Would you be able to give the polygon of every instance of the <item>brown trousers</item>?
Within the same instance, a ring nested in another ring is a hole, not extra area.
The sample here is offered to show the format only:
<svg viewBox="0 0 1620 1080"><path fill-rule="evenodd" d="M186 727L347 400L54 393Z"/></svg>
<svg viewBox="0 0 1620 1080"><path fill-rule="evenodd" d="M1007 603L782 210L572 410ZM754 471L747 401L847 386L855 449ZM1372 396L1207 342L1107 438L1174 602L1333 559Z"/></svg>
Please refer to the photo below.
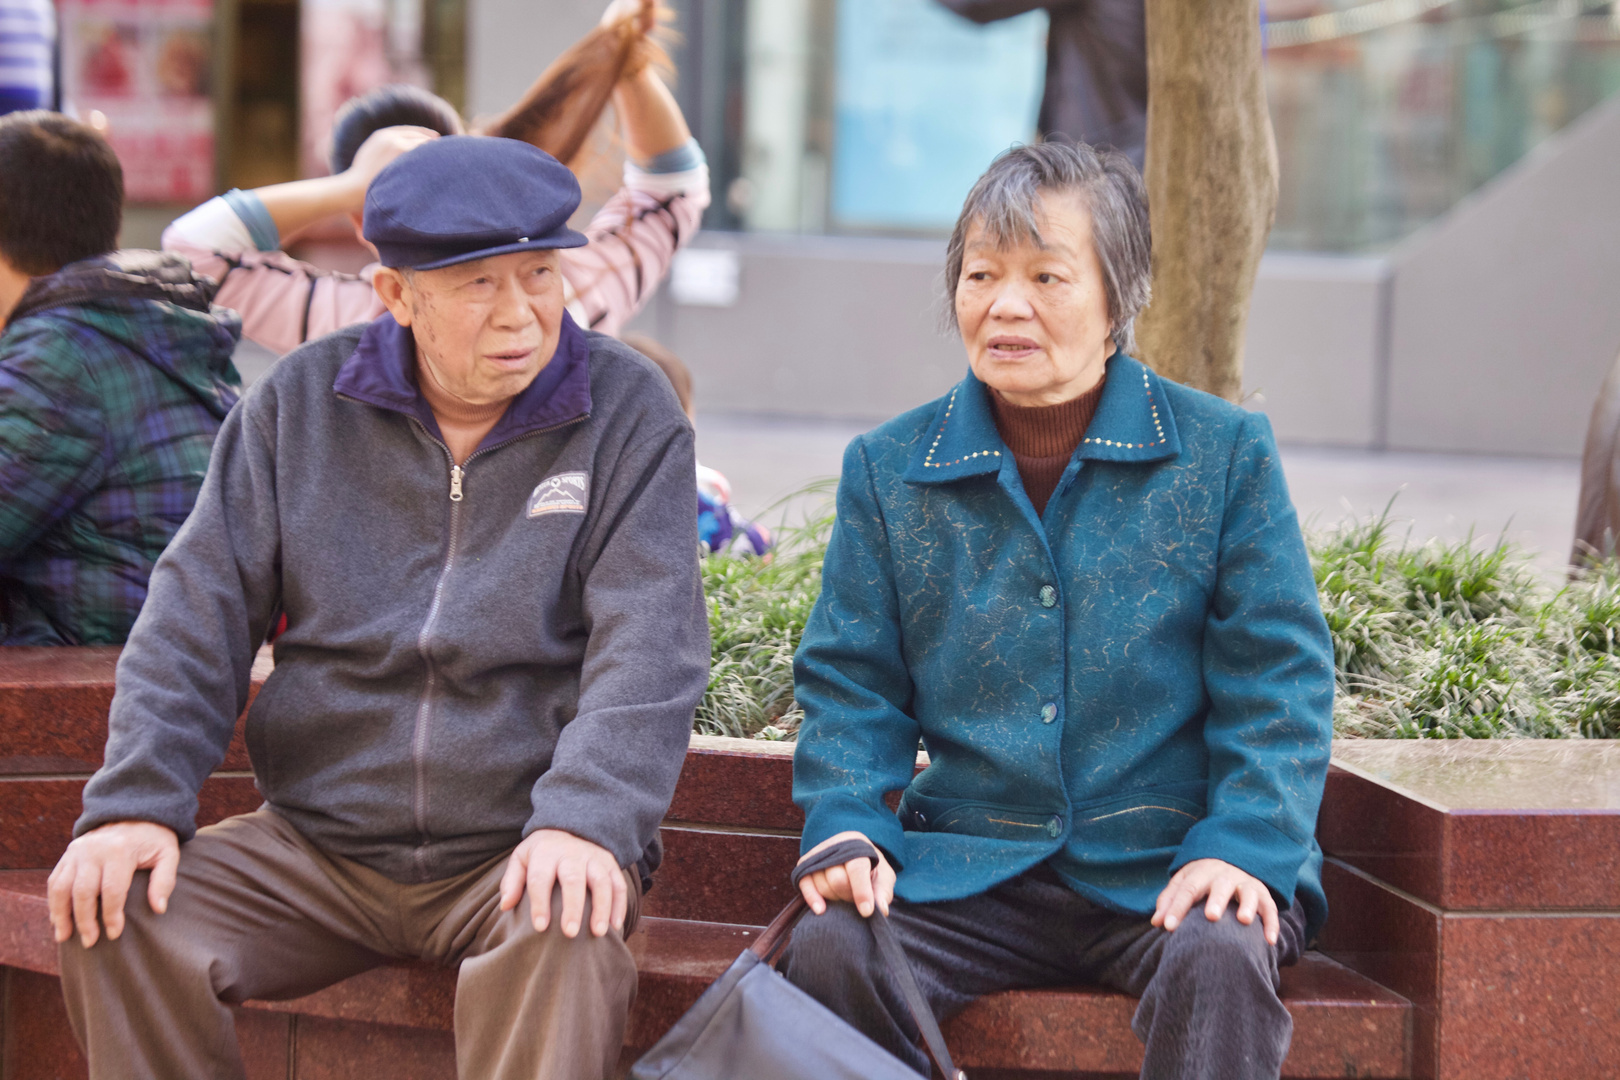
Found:
<svg viewBox="0 0 1620 1080"><path fill-rule="evenodd" d="M146 899L146 873L139 874L126 907L127 926L119 939L83 948L76 936L60 947L63 988L73 1029L88 1058L91 1080L115 1077L145 1080L242 1080L244 1070L228 1003L298 997L394 959L417 959L459 969L454 1015L458 1075L464 1080L588 1080L613 1076L637 979L635 964L621 935L592 938L586 924L574 940L563 937L556 918L544 934L533 930L527 897L510 913L498 909L505 855L465 874L429 884L399 884L352 861L323 854L272 811L261 810L203 829L181 849L178 882L165 915L154 915ZM626 935L633 929L640 901L640 879L632 867ZM560 912L560 892L553 892L553 913Z"/></svg>

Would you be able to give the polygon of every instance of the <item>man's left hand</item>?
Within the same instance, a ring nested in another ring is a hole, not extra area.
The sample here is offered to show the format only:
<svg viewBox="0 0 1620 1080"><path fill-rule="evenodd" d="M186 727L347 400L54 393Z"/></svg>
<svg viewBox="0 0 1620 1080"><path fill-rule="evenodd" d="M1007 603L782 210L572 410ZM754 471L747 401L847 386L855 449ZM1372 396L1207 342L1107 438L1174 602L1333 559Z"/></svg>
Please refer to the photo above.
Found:
<svg viewBox="0 0 1620 1080"><path fill-rule="evenodd" d="M562 888L562 910L558 916L564 936L572 939L579 934L588 890L591 902L590 934L600 938L611 928L622 932L628 905L628 885L616 860L605 848L561 830L538 830L523 840L511 855L501 883L500 910L514 910L527 889L533 924L537 932L545 932L552 919L551 903L554 884Z"/></svg>
<svg viewBox="0 0 1620 1080"><path fill-rule="evenodd" d="M1210 922L1218 921L1235 898L1238 902L1237 920L1244 925L1251 925L1257 913L1262 917L1267 944L1277 945L1279 931L1279 916L1276 903L1267 886L1251 875L1221 860L1208 858L1190 862L1177 871L1159 896L1151 925L1173 932L1198 900L1206 900L1203 913Z"/></svg>

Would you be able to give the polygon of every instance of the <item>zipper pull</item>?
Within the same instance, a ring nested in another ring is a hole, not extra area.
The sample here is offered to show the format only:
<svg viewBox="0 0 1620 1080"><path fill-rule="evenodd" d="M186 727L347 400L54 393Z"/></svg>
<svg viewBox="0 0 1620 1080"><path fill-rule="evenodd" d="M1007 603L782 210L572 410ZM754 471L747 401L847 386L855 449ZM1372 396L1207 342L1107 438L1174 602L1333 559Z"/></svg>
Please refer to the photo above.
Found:
<svg viewBox="0 0 1620 1080"><path fill-rule="evenodd" d="M449 499L453 502L458 502L463 500L462 483L464 471L460 465L452 465Z"/></svg>

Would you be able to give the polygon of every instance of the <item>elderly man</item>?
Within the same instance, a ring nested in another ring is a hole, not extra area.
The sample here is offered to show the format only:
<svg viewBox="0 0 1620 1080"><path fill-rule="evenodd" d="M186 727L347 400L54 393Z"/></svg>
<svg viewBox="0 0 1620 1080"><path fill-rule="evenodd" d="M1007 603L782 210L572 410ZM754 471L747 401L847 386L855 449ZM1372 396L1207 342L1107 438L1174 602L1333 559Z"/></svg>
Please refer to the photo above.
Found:
<svg viewBox="0 0 1620 1080"><path fill-rule="evenodd" d="M197 508L154 572L150 597L120 662L105 765L87 786L77 836L51 877L50 898L70 1016L95 1076L242 1077L229 1002L298 996L396 957L459 967L455 1024L459 1074L466 1077L603 1077L614 1069L637 973L625 942L658 857L657 827L671 797L707 668L707 627L696 562L692 431L660 371L623 345L579 329L565 312L557 253L585 241L566 224L581 198L573 175L543 152L513 140L449 136L402 155L371 184L363 222L383 261L374 281L388 313L300 348L255 386L222 427ZM199 786L221 757L247 695L253 653L282 614L275 669L248 715L247 738L265 807L193 833Z"/></svg>

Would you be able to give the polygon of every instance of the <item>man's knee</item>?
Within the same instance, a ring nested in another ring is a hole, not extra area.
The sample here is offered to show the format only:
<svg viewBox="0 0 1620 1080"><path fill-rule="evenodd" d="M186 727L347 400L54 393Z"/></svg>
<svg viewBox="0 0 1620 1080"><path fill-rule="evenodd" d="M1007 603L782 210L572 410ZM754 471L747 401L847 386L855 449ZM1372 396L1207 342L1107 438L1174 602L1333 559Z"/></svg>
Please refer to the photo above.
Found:
<svg viewBox="0 0 1620 1080"><path fill-rule="evenodd" d="M149 870L135 873L123 910L124 924L117 939L112 939L103 931L93 946L86 949L77 933L57 947L64 973L70 968L80 970L123 959L128 952L156 948L162 951L176 950L189 939L180 926L183 917L158 916L151 908L148 899Z"/></svg>
<svg viewBox="0 0 1620 1080"><path fill-rule="evenodd" d="M510 911L500 914L502 925L484 950L485 962L494 962L497 954L523 956L517 963L525 970L569 971L571 978L592 971L634 978L635 964L621 930L612 928L599 938L590 932L591 900L587 895L578 933L572 938L563 933L561 887L553 891L550 921L544 931L535 930L527 898Z"/></svg>

